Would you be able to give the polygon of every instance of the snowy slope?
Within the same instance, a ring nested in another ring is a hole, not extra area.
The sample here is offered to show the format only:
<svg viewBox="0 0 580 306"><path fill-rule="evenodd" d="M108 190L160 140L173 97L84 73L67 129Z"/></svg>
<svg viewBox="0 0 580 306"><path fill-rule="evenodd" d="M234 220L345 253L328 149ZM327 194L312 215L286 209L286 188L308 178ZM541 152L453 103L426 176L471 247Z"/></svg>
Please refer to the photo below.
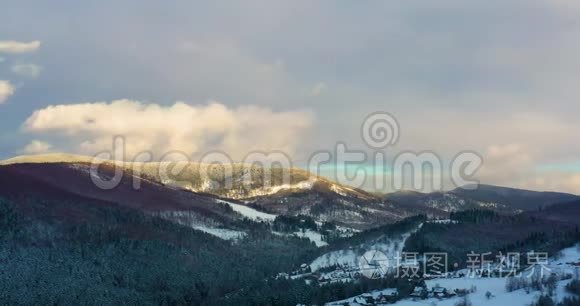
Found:
<svg viewBox="0 0 580 306"><path fill-rule="evenodd" d="M386 288L388 289L379 290L375 290L368 293L364 294L365 295L371 296L376 299L377 298L381 295L387 295L396 294L397 290L393 288ZM329 303L325 305L332 306L342 306L346 304L347 303L351 305L361 305L355 302L359 299L356 298L364 295L360 295L358 296L357 296L342 300Z"/></svg>
<svg viewBox="0 0 580 306"><path fill-rule="evenodd" d="M217 237L224 240L231 240L240 239L244 237L247 234L241 231L237 231L223 228L216 228L207 226L197 225L193 225L192 228L206 233Z"/></svg>
<svg viewBox="0 0 580 306"><path fill-rule="evenodd" d="M229 205L232 209L245 217L254 221L272 221L276 219L276 215L261 212L250 207L238 204L223 200L216 200L216 202L221 203Z"/></svg>
<svg viewBox="0 0 580 306"><path fill-rule="evenodd" d="M523 289L507 292L506 287L507 278L480 278L465 277L461 278L444 278L427 280L426 284L429 289L439 286L452 290L457 289L465 289L476 288L475 292L469 294L468 298L474 306L487 305L499 305L520 306L529 305L536 300L542 293L539 291L532 291L528 293ZM580 245L574 247L568 248L561 251L560 256L550 259L548 266L549 272L546 273L554 272L560 277L567 275L574 275L577 268L569 263L580 262ZM409 298L399 301L392 305L401 306L419 306L426 305L449 306L455 306L462 298L456 296L451 298L444 299L432 298L423 300L419 299L418 300ZM564 288L572 279L566 279L557 281L557 286L553 298L557 302L571 295ZM344 300L327 303L327 305L360 305L354 302L354 297ZM488 291L493 295L489 300L485 295Z"/></svg>
<svg viewBox="0 0 580 306"><path fill-rule="evenodd" d="M505 288L506 282L505 278L460 278L456 279L442 279L430 280L426 282L428 287L431 288L437 284L448 289L468 289L475 285L476 292L469 294L469 299L474 306L504 305L517 306L529 305L540 296L540 292L530 292L529 294L523 289L518 290L511 292L507 292ZM402 300L392 305L398 306L411 306L430 305L434 303L439 306L453 306L462 298L458 297L454 297L449 299L441 299L433 298L422 300L414 301L410 299ZM558 287L555 299L560 300L567 295L564 291L564 287L570 280L558 282ZM491 299L487 299L486 294L488 291L494 295Z"/></svg>
<svg viewBox="0 0 580 306"><path fill-rule="evenodd" d="M314 242L317 247L320 247L328 245L328 243L322 240L322 235L319 233L315 231L308 229L304 231L305 232L301 231L295 232L294 235L295 235L302 238L307 238L313 242Z"/></svg>
<svg viewBox="0 0 580 306"><path fill-rule="evenodd" d="M404 234L385 243L384 242L367 245L363 245L353 249L339 250L327 253L315 259L310 265L312 271L316 271L322 268L337 265L343 266L358 267L361 256L363 256L365 252L372 251L379 251L383 253L390 262L395 262L402 252L406 241L412 233L419 229L420 227L410 232Z"/></svg>
<svg viewBox="0 0 580 306"><path fill-rule="evenodd" d="M225 240L239 239L245 237L246 233L242 231L238 231L221 227L219 224L210 220L205 220L194 213L190 211L166 211L168 212L154 213L152 215L158 216L164 219L198 230Z"/></svg>

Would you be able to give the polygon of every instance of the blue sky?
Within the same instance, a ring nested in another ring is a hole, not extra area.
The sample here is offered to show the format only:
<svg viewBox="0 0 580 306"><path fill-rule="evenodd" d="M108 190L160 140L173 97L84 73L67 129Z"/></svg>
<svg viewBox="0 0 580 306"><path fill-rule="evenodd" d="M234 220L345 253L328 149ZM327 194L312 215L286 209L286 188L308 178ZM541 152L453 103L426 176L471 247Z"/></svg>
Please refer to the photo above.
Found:
<svg viewBox="0 0 580 306"><path fill-rule="evenodd" d="M89 155L108 148L114 135L125 134L131 149L161 152L170 149L198 153L211 149L224 150L237 158L249 150L282 149L299 162L316 150L332 149L339 140L356 149L371 151L360 139L360 127L367 114L381 110L393 114L401 125L401 136L390 157L401 151L434 151L446 162L462 150L478 151L484 158L484 167L478 175L483 182L519 187L580 192L580 168L554 165L577 165L580 145L576 140L580 130L576 117L580 112L578 85L580 78L580 5L575 0L440 1L428 4L423 1L248 1L231 3L207 1L144 2L140 1L103 1L88 3L73 1L32 2L4 0L0 12L0 79L6 86L0 85L0 159L20 154L62 151ZM39 47L23 51L1 42L28 43L39 41ZM175 107L178 100L189 107ZM120 99L133 102L111 103Z"/></svg>

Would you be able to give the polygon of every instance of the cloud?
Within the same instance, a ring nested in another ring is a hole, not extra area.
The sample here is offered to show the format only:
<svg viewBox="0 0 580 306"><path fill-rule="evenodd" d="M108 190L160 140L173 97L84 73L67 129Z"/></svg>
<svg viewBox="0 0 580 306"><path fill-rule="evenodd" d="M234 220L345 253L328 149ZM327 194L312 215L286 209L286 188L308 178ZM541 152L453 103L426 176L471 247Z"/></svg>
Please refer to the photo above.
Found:
<svg viewBox="0 0 580 306"><path fill-rule="evenodd" d="M275 105L292 94L292 82L289 78L289 74L283 61L275 58L263 59L234 41L226 40L196 40L192 41L186 40L177 44L173 52L163 59L158 59L157 54L144 54L155 68L168 82L167 87L173 87L179 91L186 89L191 90L193 82L197 92L207 92L207 96L213 99L237 100L239 104L256 103L271 105Z"/></svg>
<svg viewBox="0 0 580 306"><path fill-rule="evenodd" d="M320 95L323 91L327 89L327 85L323 82L319 82L321 83L316 84L311 90L309 95L315 97Z"/></svg>
<svg viewBox="0 0 580 306"><path fill-rule="evenodd" d="M211 99L228 102L228 108L249 104L270 106L277 110L295 109L296 105L312 108L321 119L316 129L303 140L312 140L312 150L332 147L337 140L366 148L360 139L360 123L370 112L385 111L394 114L401 123L401 140L396 150L433 150L449 161L460 150L474 150L484 155L504 154L511 162L486 161L486 183L519 186L555 182L570 186L568 179L551 180L547 172L534 172L536 165L571 162L580 153L580 142L576 141L580 128L576 114L580 113L577 85L580 80L580 23L576 22L580 6L577 0L506 1L494 0L477 2L444 0L435 5L409 1L392 1L348 6L319 2L265 3L254 1L238 5L232 10L219 5L184 3L168 10L160 4L144 7L137 17L131 5L116 5L119 14L111 15L106 2L88 12L73 5L66 11L39 6L33 7L15 2L13 6L28 17L23 19L13 12L0 10L0 17L10 21L6 34L12 37L36 31L38 37L50 37L50 50L37 63L45 67L60 67L60 74L38 80L38 85L27 89L26 98L31 101L97 101L103 97L134 97L140 100L167 101L206 101ZM62 28L62 19L72 14L86 21L73 28ZM41 103L16 103L18 114L47 106ZM14 132L13 120L0 120L0 128L7 133ZM3 145L0 154L12 153L14 144ZM77 135L72 141L95 141L84 135ZM29 20L43 20L40 28ZM521 157L529 159L526 163L517 160ZM91 35L75 35L80 31Z"/></svg>
<svg viewBox="0 0 580 306"><path fill-rule="evenodd" d="M8 81L4 80L0 80L0 104L4 103L7 99L9 96L13 95L15 91L15 87Z"/></svg>
<svg viewBox="0 0 580 306"><path fill-rule="evenodd" d="M31 133L42 133L67 140L71 151L83 154L93 154L111 149L114 136L124 136L126 143L126 159L130 159L140 152L147 151L154 153L156 159L161 158L163 154L172 151L181 151L190 156L198 156L211 150L219 150L228 154L235 160L239 160L252 151L263 151L280 150L292 156L302 141L307 138L307 133L313 122L312 113L304 111L275 112L269 109L253 106L242 106L235 108L229 108L217 102L212 102L206 105L190 105L179 101L171 106L164 106L129 100L117 100L109 103L103 102L51 106L35 111L23 124L24 131ZM69 148L58 148L65 150Z"/></svg>
<svg viewBox="0 0 580 306"><path fill-rule="evenodd" d="M32 78L32 79L37 78L40 74L41 70L42 70L40 66L33 64L15 64L17 65L13 65L11 69L13 73L23 77Z"/></svg>
<svg viewBox="0 0 580 306"><path fill-rule="evenodd" d="M533 178L530 172L533 168L533 164L537 158L532 156L529 149L524 145L514 143L503 145L492 145L487 148L483 154L484 163L477 176L485 182L511 182L512 186L517 185L528 184L527 180Z"/></svg>
<svg viewBox="0 0 580 306"><path fill-rule="evenodd" d="M38 140L33 140L22 149L22 152L26 154L38 154L50 152L52 145L46 142L45 142Z"/></svg>
<svg viewBox="0 0 580 306"><path fill-rule="evenodd" d="M28 53L37 51L41 45L40 41L36 40L36 41L27 42L9 41L0 41L0 53L10 53L14 54L23 53Z"/></svg>
<svg viewBox="0 0 580 306"><path fill-rule="evenodd" d="M539 166L544 162L541 153L525 145L519 144L508 144L504 145L493 145L488 147L484 154L484 164L478 174L478 178L484 183L489 183L519 188L546 191L559 191L580 194L580 174L573 171L549 170L542 170Z"/></svg>

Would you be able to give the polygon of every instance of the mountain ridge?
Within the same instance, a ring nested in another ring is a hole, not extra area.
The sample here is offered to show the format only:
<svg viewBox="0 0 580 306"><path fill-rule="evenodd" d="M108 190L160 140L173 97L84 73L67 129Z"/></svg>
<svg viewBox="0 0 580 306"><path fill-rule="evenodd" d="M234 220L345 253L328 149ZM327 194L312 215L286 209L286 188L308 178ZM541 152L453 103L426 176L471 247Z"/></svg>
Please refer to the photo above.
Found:
<svg viewBox="0 0 580 306"><path fill-rule="evenodd" d="M396 201L402 204L427 207L438 208L448 212L469 209L492 209L507 213L515 213L534 210L560 203L580 199L580 196L569 193L550 191L537 191L485 184L481 184L474 188L470 188L473 186L460 187L447 191L439 191L428 193L402 191L386 194L384 197L388 200Z"/></svg>

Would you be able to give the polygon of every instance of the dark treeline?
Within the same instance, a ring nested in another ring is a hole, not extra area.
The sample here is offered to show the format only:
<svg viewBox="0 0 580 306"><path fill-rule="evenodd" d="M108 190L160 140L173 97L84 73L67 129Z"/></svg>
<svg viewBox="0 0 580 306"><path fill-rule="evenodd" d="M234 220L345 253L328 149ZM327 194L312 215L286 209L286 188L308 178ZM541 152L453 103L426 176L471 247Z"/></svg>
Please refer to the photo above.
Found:
<svg viewBox="0 0 580 306"><path fill-rule="evenodd" d="M545 252L552 254L580 240L580 234L577 227L572 224L559 223L524 214L507 216L501 215L489 210L470 210L451 213L451 219L460 222L447 224L427 223L406 241L405 250L419 253L430 252L447 252L450 265L458 264L463 267L466 262L468 253L473 252L479 254L490 252L495 255L500 251L504 253L511 252L518 252L524 254L530 251Z"/></svg>
<svg viewBox="0 0 580 306"><path fill-rule="evenodd" d="M323 305L328 302L346 299L375 289L394 288L398 290L400 296L408 296L419 282L418 280L410 280L389 276L381 279L372 279L362 278L356 282L346 283L335 283L320 286L316 284L307 284L302 280L276 279L270 279L247 287L218 301L218 305L251 305L274 306L280 305L285 306L294 306L299 304L314 305Z"/></svg>
<svg viewBox="0 0 580 306"><path fill-rule="evenodd" d="M292 270L302 262L308 262L317 256L319 251L310 242L292 237L281 237L262 232L249 231L246 238L238 242L225 241L164 220L128 210L98 204L49 202L36 199L9 200L0 198L0 298L4 303L15 304L157 304L214 305L216 300L249 284L258 284L282 271ZM83 216L70 215L66 207L82 207Z"/></svg>

